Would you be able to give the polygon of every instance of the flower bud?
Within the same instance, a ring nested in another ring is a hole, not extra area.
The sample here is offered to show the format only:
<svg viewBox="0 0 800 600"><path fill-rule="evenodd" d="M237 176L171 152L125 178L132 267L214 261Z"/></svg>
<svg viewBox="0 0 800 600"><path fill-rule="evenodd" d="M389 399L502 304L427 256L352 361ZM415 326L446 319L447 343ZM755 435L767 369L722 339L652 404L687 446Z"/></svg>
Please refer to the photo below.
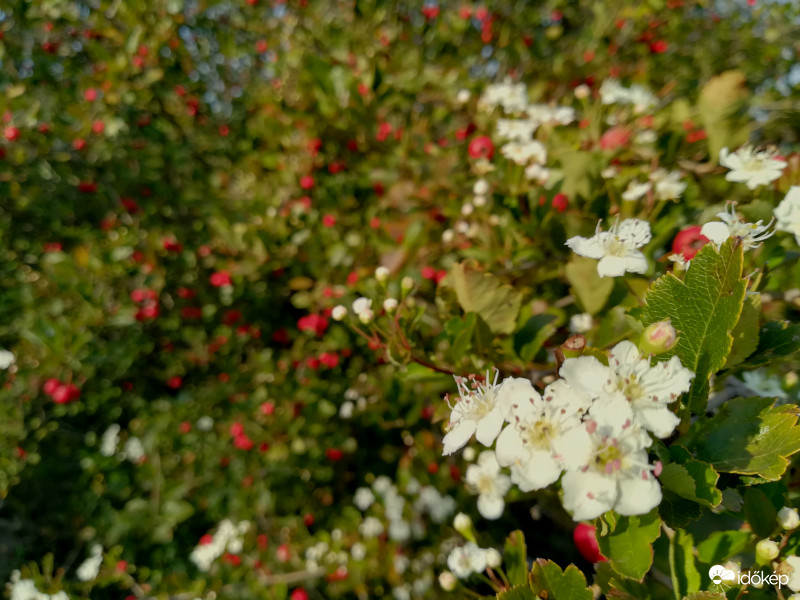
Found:
<svg viewBox="0 0 800 600"><path fill-rule="evenodd" d="M375 271L375 277L377 281L382 283L386 281L390 273L389 269L384 266L379 266Z"/></svg>
<svg viewBox="0 0 800 600"><path fill-rule="evenodd" d="M339 321L343 320L347 315L347 308L342 305L338 305L332 309L331 315L334 320Z"/></svg>
<svg viewBox="0 0 800 600"><path fill-rule="evenodd" d="M353 310L356 314L360 316L364 313L371 313L372 300L365 297L360 297L353 302L352 306Z"/></svg>
<svg viewBox="0 0 800 600"><path fill-rule="evenodd" d="M677 333L668 318L667 320L654 323L645 328L641 336L639 344L639 349L644 356L661 354L672 348L677 343Z"/></svg>
<svg viewBox="0 0 800 600"><path fill-rule="evenodd" d="M800 526L800 515L798 514L798 510L790 507L784 507L777 513L777 520L781 527L786 530L792 530Z"/></svg>
<svg viewBox="0 0 800 600"><path fill-rule="evenodd" d="M591 91L589 87L585 84L580 84L575 88L574 93L575 97L579 99L584 99L589 96Z"/></svg>
<svg viewBox="0 0 800 600"><path fill-rule="evenodd" d="M778 556L780 551L778 545L775 541L768 539L763 539L756 544L756 562L759 564L764 565L768 564Z"/></svg>
<svg viewBox="0 0 800 600"><path fill-rule="evenodd" d="M456 530L463 535L463 531L470 531L472 527L472 522L470 517L464 513L460 512L455 516L454 520L453 525Z"/></svg>
<svg viewBox="0 0 800 600"><path fill-rule="evenodd" d="M465 89L461 89L458 93L456 99L459 104L464 104L469 101L471 94L469 90Z"/></svg>
<svg viewBox="0 0 800 600"><path fill-rule="evenodd" d="M486 195L489 189L489 183L484 179L478 179L473 186L473 190L474 194L484 196L482 195Z"/></svg>
<svg viewBox="0 0 800 600"><path fill-rule="evenodd" d="M443 571L439 576L439 583L443 590L448 591L452 591L455 589L457 582L455 575L449 571Z"/></svg>
<svg viewBox="0 0 800 600"><path fill-rule="evenodd" d="M494 548L488 548L486 554L486 561L487 567L491 568L495 568L499 567L502 563L502 557L498 550Z"/></svg>
<svg viewBox="0 0 800 600"><path fill-rule="evenodd" d="M394 298L388 298L384 300L383 305L384 310L388 313L391 313L395 311L398 305L398 301Z"/></svg>
<svg viewBox="0 0 800 600"><path fill-rule="evenodd" d="M404 290L409 290L413 288L414 286L414 282L412 278L407 276L401 280L401 288Z"/></svg>

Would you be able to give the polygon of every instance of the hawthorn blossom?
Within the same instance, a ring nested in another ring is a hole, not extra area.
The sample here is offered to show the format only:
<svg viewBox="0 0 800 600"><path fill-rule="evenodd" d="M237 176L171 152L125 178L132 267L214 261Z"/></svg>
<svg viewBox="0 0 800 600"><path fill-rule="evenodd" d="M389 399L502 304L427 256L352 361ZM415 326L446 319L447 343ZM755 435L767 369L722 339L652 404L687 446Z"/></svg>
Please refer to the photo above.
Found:
<svg viewBox="0 0 800 600"><path fill-rule="evenodd" d="M522 399L512 404L509 416L510 426L505 428L498 438L496 448L498 464L511 467L511 482L515 484L524 492L541 489L555 482L561 474L563 467L580 468L588 459L590 444L588 433L581 425L581 416L588 408L591 401L590 395L572 389L562 380L557 380L545 389L543 398L531 386L526 400Z"/></svg>
<svg viewBox="0 0 800 600"><path fill-rule="evenodd" d="M784 198L774 210L774 215L777 221L775 226L776 230L790 233L794 235L798 244L800 244L800 186L792 186Z"/></svg>
<svg viewBox="0 0 800 600"><path fill-rule="evenodd" d="M460 579L465 579L474 573L482 573L486 568L486 550L480 548L473 542L469 542L463 546L455 548L449 554L447 560L448 567L455 576Z"/></svg>
<svg viewBox="0 0 800 600"><path fill-rule="evenodd" d="M755 223L749 223L741 221L735 211L735 203L731 202L726 206L727 210L716 214L723 222L715 221L704 224L701 229L701 234L719 246L732 236L741 238L744 250L758 248L764 240L772 236L775 232L769 230L772 222L763 226L761 219Z"/></svg>
<svg viewBox="0 0 800 600"><path fill-rule="evenodd" d="M502 106L506 113L512 113L523 112L527 105L527 90L524 83L513 84L509 79L503 82L491 84L487 86L479 100L478 105L479 109L490 111L498 106Z"/></svg>
<svg viewBox="0 0 800 600"><path fill-rule="evenodd" d="M622 199L626 201L636 201L645 196L650 190L652 186L650 182L641 183L637 180L632 180L628 185L626 190L621 195Z"/></svg>
<svg viewBox="0 0 800 600"><path fill-rule="evenodd" d="M488 370L485 383L479 383L473 375L469 378L455 377L460 397L452 407L448 428L448 432L443 439L443 455L447 456L464 446L474 433L480 443L489 447L499 434L510 406L508 393L501 397L498 393L497 379L500 371L496 371L494 381L490 383Z"/></svg>
<svg viewBox="0 0 800 600"><path fill-rule="evenodd" d="M526 119L498 119L496 126L496 132L498 137L511 141L515 141L524 144L531 142L536 128L536 124L530 120Z"/></svg>
<svg viewBox="0 0 800 600"><path fill-rule="evenodd" d="M679 199L686 189L687 184L681 181L681 172L677 171L671 171L669 172L664 169L658 169L649 175L649 179L654 185L655 195L658 200L674 200Z"/></svg>
<svg viewBox="0 0 800 600"><path fill-rule="evenodd" d="M788 165L785 161L777 157L777 150L773 149L758 151L751 145L746 145L731 153L727 147L720 149L719 161L721 165L732 170L725 175L728 181L745 183L749 189L753 190L759 186L768 184L781 177L783 169Z"/></svg>
<svg viewBox="0 0 800 600"><path fill-rule="evenodd" d="M649 358L643 358L635 345L629 341L622 341L609 352L609 366L603 365L597 358L589 356L566 359L560 370L560 374L571 387L597 398L605 396L614 397L618 394L630 404L634 423L662 439L672 434L680 419L667 407L690 388L694 373L683 366L677 356L651 366ZM643 446L650 446L649 436L642 435Z"/></svg>
<svg viewBox="0 0 800 600"><path fill-rule="evenodd" d="M500 472L500 466L493 451L488 450L481 453L476 464L470 465L467 469L465 477L466 482L479 494L477 505L482 516L487 519L496 519L501 516L505 506L504 497L511 487L511 479Z"/></svg>
<svg viewBox="0 0 800 600"><path fill-rule="evenodd" d="M637 428L632 422L632 409L621 392L595 402L589 412L585 427L590 436L591 446L590 459L580 468L567 471L561 480L563 492L563 504L576 521L591 520L612 509L623 515L646 514L661 502L661 488L655 477L660 473L661 464L650 465Z"/></svg>
<svg viewBox="0 0 800 600"><path fill-rule="evenodd" d="M4 349L0 349L0 370L4 370L8 368L15 363L15 357L13 353L9 351Z"/></svg>
<svg viewBox="0 0 800 600"><path fill-rule="evenodd" d="M579 255L600 260L597 266L599 277L613 276L622 276L625 272L644 273L648 267L646 257L637 249L650 242L651 236L649 222L637 219L627 219L621 222L617 221L608 232L600 231L599 223L594 237L588 238L576 236L567 240L566 245Z"/></svg>
<svg viewBox="0 0 800 600"><path fill-rule="evenodd" d="M542 143L535 140L527 142L521 142L513 141L506 144L501 148L501 153L507 158L517 164L522 166L526 165L532 161L541 164L546 162L547 156L546 150Z"/></svg>
<svg viewBox="0 0 800 600"><path fill-rule="evenodd" d="M635 84L628 89L621 85L617 79L607 79L602 84L599 91L602 104L606 105L611 104L629 104L634 106L634 112L641 113L658 103L657 97L648 90L642 86Z"/></svg>
<svg viewBox="0 0 800 600"><path fill-rule="evenodd" d="M92 546L90 557L83 561L76 571L76 575L79 580L85 582L93 580L96 578L103 560L102 547L99 543Z"/></svg>

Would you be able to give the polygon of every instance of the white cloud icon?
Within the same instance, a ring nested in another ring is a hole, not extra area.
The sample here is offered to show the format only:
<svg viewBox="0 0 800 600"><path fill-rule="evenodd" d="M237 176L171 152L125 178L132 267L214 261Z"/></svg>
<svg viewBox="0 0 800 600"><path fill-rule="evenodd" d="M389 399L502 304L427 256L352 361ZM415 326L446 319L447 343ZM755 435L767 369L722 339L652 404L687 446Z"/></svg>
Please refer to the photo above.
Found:
<svg viewBox="0 0 800 600"><path fill-rule="evenodd" d="M709 571L709 576L714 584L718 585L724 581L735 581L736 575L734 571L727 569L721 565L713 565Z"/></svg>

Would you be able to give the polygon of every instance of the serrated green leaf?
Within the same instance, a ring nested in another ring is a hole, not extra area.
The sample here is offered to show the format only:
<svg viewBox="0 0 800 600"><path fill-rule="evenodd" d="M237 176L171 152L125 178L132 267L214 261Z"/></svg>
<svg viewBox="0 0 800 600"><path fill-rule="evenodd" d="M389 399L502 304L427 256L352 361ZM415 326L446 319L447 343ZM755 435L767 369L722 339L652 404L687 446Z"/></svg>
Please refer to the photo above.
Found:
<svg viewBox="0 0 800 600"><path fill-rule="evenodd" d="M772 503L765 493L760 489L756 487L749 487L744 494L744 510L745 516L753 531L762 538L769 537L775 529L777 525L777 511Z"/></svg>
<svg viewBox="0 0 800 600"><path fill-rule="evenodd" d="M779 479L785 471L789 463L788 457L800 450L800 428L797 424L800 408L795 405L784 405L773 407L774 398L736 398L726 402L714 417L697 422L690 432L687 447L694 449L696 458L709 462L717 471L758 476L771 481Z"/></svg>
<svg viewBox="0 0 800 600"><path fill-rule="evenodd" d="M534 593L528 586L517 586L508 590L497 593L497 600L538 600L537 596Z"/></svg>
<svg viewBox="0 0 800 600"><path fill-rule="evenodd" d="M703 591L690 594L683 600L726 600L726 596L720 592Z"/></svg>
<svg viewBox="0 0 800 600"><path fill-rule="evenodd" d="M551 560L537 559L534 564L531 573L531 588L539 597L543 597L541 593L546 592L548 600L592 600L593 596L591 591L587 586L586 580L582 572L575 565L570 565L562 571L560 567Z"/></svg>
<svg viewBox="0 0 800 600"><path fill-rule="evenodd" d="M650 600L651 596L645 584L623 576L615 572L607 561L595 565L595 583L599 585L604 594L607 599L622 600Z"/></svg>
<svg viewBox="0 0 800 600"><path fill-rule="evenodd" d="M693 537L682 530L677 530L670 541L669 560L674 593L676 600L680 600L685 594L699 591L701 580L700 574L696 568L693 550Z"/></svg>
<svg viewBox="0 0 800 600"><path fill-rule="evenodd" d="M598 543L602 554L608 558L613 569L620 574L640 581L649 570L653 560L653 552L652 543L660 536L661 520L658 513L655 509L648 514L635 516L618 516L613 513L607 513L603 518L608 525L608 534L598 535ZM597 531L602 531L600 526Z"/></svg>
<svg viewBox="0 0 800 600"><path fill-rule="evenodd" d="M731 333L733 339L732 348L724 365L725 370L740 364L758 348L759 334L760 294L753 294L746 297L742 307L742 311L738 321Z"/></svg>
<svg viewBox="0 0 800 600"><path fill-rule="evenodd" d="M609 277L601 278L597 271L597 261L574 254L565 267L565 274L579 303L587 313L594 315L598 313L606 303L614 287L614 278Z"/></svg>
<svg viewBox="0 0 800 600"><path fill-rule="evenodd" d="M557 328L555 322L557 318L555 314L543 313L532 316L521 329L514 334L514 349L518 356L525 362L530 362L541 348L545 341L551 337L555 332Z"/></svg>
<svg viewBox="0 0 800 600"><path fill-rule="evenodd" d="M730 333L739 319L745 294L747 280L741 277L743 259L741 242L735 237L723 244L718 253L712 244L707 244L696 256L682 281L670 273L656 280L646 296L642 316L645 325L670 319L679 336L677 345L667 354L678 356L685 367L696 373L688 394L687 404L694 413L700 414L705 412L709 391L709 377L722 368L731 349L733 339Z"/></svg>
<svg viewBox="0 0 800 600"><path fill-rule="evenodd" d="M792 323L785 321L771 321L763 325L759 332L759 342L755 352L748 358L748 366L760 366L792 355L800 349L800 324Z"/></svg>
<svg viewBox="0 0 800 600"><path fill-rule="evenodd" d="M469 313L463 318L454 318L445 323L445 329L451 341L451 347L450 352L454 361L464 356L469 349L471 345L473 334L475 328L477 317L476 313Z"/></svg>
<svg viewBox="0 0 800 600"><path fill-rule="evenodd" d="M475 270L462 263L453 266L451 273L453 285L459 303L465 312L475 312L486 322L492 332L508 334L514 331L522 299L522 294L509 285L503 283L492 275Z"/></svg>
<svg viewBox="0 0 800 600"><path fill-rule="evenodd" d="M504 551L503 562L506 573L509 580L512 585L526 585L528 580L527 552L525 540L523 533L518 530L511 533L505 542Z"/></svg>
<svg viewBox="0 0 800 600"><path fill-rule="evenodd" d="M659 513L665 524L674 529L683 528L702 517L702 509L700 505L695 502L680 497L668 490L664 490L662 496L662 500L659 506Z"/></svg>
<svg viewBox="0 0 800 600"><path fill-rule="evenodd" d="M718 506L722 500L722 492L715 487L720 475L707 463L694 459L686 449L680 446L674 445L670 449L670 456L673 461L665 465L659 478L663 488L670 490L679 496L711 507Z"/></svg>
<svg viewBox="0 0 800 600"><path fill-rule="evenodd" d="M743 552L749 544L752 535L749 531L734 530L729 531L718 531L714 532L705 540L697 546L698 554L698 558L704 563L711 565L720 564L733 555Z"/></svg>

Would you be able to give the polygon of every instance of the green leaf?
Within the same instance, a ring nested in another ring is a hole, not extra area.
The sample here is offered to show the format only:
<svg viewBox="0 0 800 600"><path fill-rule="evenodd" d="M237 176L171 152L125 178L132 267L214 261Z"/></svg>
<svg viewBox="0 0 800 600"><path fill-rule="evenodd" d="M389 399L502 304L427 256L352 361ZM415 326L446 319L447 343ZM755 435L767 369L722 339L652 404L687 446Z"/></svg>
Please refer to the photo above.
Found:
<svg viewBox="0 0 800 600"><path fill-rule="evenodd" d="M674 593L676 600L680 600L685 594L699 591L701 580L700 574L696 567L693 552L693 537L682 530L677 530L670 541L669 560Z"/></svg>
<svg viewBox="0 0 800 600"><path fill-rule="evenodd" d="M701 517L703 512L701 506L695 502L680 497L667 489L663 490L662 499L658 509L661 517L666 525L674 529L683 528L687 526Z"/></svg>
<svg viewBox="0 0 800 600"><path fill-rule="evenodd" d="M747 280L741 277L743 256L741 242L733 238L724 243L718 253L712 244L707 244L696 256L682 281L670 273L656 280L646 296L642 316L645 326L670 318L679 336L677 344L667 355L678 355L684 367L696 373L689 392L687 404L694 413L700 414L705 412L709 392L709 377L722 368L731 349L733 339L730 333L739 319L745 294Z"/></svg>
<svg viewBox="0 0 800 600"><path fill-rule="evenodd" d="M521 586L515 586L508 590L500 592L496 595L497 600L538 600L537 596L534 593L528 586L525 585Z"/></svg>
<svg viewBox="0 0 800 600"><path fill-rule="evenodd" d="M587 313L594 315L600 311L606 303L614 287L614 278L608 277L600 278L597 271L597 261L574 254L565 267L565 274L579 303Z"/></svg>
<svg viewBox="0 0 800 600"><path fill-rule="evenodd" d="M570 565L562 571L560 567L551 560L537 559L534 564L531 573L531 588L540 598L545 596L549 600L592 600L593 596L591 591L587 586L586 580L583 574L576 566Z"/></svg>
<svg viewBox="0 0 800 600"><path fill-rule="evenodd" d="M722 498L722 492L715 487L720 476L709 464L701 461L695 460L687 450L681 446L673 445L670 449L670 456L674 462L665 465L659 478L663 488L670 490L679 496L705 505L710 508L720 505Z"/></svg>
<svg viewBox="0 0 800 600"><path fill-rule="evenodd" d="M505 543L503 561L506 573L512 585L523 585L527 584L528 578L527 551L524 536L522 532L518 530L510 534Z"/></svg>
<svg viewBox="0 0 800 600"><path fill-rule="evenodd" d="M769 537L775 529L777 525L777 511L772 503L765 493L760 489L756 487L749 487L744 494L744 510L745 516L752 529L759 537L764 538Z"/></svg>
<svg viewBox="0 0 800 600"><path fill-rule="evenodd" d="M690 594L683 600L726 600L726 596L720 592L703 591Z"/></svg>
<svg viewBox="0 0 800 600"><path fill-rule="evenodd" d="M605 528L598 526L598 531L608 530L598 537L598 542L602 554L608 558L613 569L620 574L640 581L649 570L653 560L653 552L652 543L659 537L661 520L656 509L647 514L635 516L617 516L613 513L607 513L604 517L607 527Z"/></svg>
<svg viewBox="0 0 800 600"><path fill-rule="evenodd" d="M759 366L785 358L800 350L800 324L792 323L785 321L771 321L762 326L759 333L759 341L756 351L748 360L748 366Z"/></svg>
<svg viewBox="0 0 800 600"><path fill-rule="evenodd" d="M760 294L753 294L746 297L742 307L742 311L738 321L731 333L733 340L732 348L723 368L728 369L741 363L757 349L759 337Z"/></svg>
<svg viewBox="0 0 800 600"><path fill-rule="evenodd" d="M522 328L514 334L514 349L517 354L524 362L530 362L541 348L545 341L551 337L555 332L557 328L554 323L557 319L557 316L549 313L543 313L532 316Z"/></svg>
<svg viewBox="0 0 800 600"><path fill-rule="evenodd" d="M459 303L465 312L475 312L486 322L492 332L508 334L513 332L516 325L516 320L521 306L522 294L509 285L503 284L494 276L471 269L466 265L461 263L453 266L452 271L453 286Z"/></svg>
<svg viewBox="0 0 800 600"><path fill-rule="evenodd" d="M451 342L451 347L450 352L453 359L457 360L464 356L471 346L472 339L477 319L476 313L469 313L463 318L455 318L451 319L445 323L445 329Z"/></svg>
<svg viewBox="0 0 800 600"><path fill-rule="evenodd" d="M701 89L698 100L698 107L703 126L708 136L709 153L712 159L716 162L720 149L726 146L736 148L747 141L747 130L741 131L740 123L736 117L748 95L745 73L737 70L728 70L710 79Z"/></svg>
<svg viewBox="0 0 800 600"><path fill-rule="evenodd" d="M697 458L709 462L717 471L747 475L756 475L770 481L780 479L789 464L788 457L800 450L800 429L797 425L800 407L793 405L772 406L774 398L735 398L725 403L713 418L698 421L690 432L689 437Z"/></svg>
<svg viewBox="0 0 800 600"><path fill-rule="evenodd" d="M734 530L729 531L718 531L714 532L705 540L699 544L697 548L700 561L709 565L720 564L733 555L742 553L748 547L752 535L749 531Z"/></svg>
<svg viewBox="0 0 800 600"><path fill-rule="evenodd" d="M614 571L608 562L603 562L595 565L596 576L595 577L595 583L599 585L604 594L607 599L622 600L650 600L651 596L645 584L620 575Z"/></svg>

